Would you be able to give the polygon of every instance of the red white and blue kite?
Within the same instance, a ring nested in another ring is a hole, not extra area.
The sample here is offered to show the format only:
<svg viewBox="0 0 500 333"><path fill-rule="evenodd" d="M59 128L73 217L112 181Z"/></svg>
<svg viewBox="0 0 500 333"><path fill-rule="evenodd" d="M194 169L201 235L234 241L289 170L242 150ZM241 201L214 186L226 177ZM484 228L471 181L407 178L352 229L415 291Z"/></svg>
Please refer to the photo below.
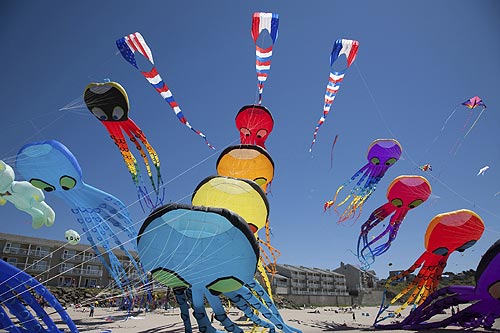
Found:
<svg viewBox="0 0 500 333"><path fill-rule="evenodd" d="M254 12L252 19L252 23L251 34L256 47L256 70L258 82L258 92L259 90L258 104L260 105L262 101L262 94L264 86L264 83L267 79L269 73L272 54L272 50L278 36L279 15L275 13ZM271 46L265 46L264 31L267 31L271 39Z"/></svg>
<svg viewBox="0 0 500 333"><path fill-rule="evenodd" d="M345 72L355 60L359 46L359 42L355 40L339 39L334 43L330 58L330 72L329 81L326 89L323 113L314 131L313 138L309 151L311 152L317 136L319 129L324 122L330 110L345 74ZM334 70L333 66L336 61L341 55L345 55L347 63L347 67L339 71Z"/></svg>
<svg viewBox="0 0 500 333"><path fill-rule="evenodd" d="M202 137L210 148L215 149L208 141L206 137L202 132L197 130L192 127L183 114L178 104L174 99L172 93L159 74L156 70L151 50L140 33L136 32L137 33L130 34L117 40L116 44L123 58L140 71L141 73L170 106L173 110L180 121L197 134ZM143 71L139 69L135 56L135 52L139 53L149 60L152 65L152 69L149 71Z"/></svg>

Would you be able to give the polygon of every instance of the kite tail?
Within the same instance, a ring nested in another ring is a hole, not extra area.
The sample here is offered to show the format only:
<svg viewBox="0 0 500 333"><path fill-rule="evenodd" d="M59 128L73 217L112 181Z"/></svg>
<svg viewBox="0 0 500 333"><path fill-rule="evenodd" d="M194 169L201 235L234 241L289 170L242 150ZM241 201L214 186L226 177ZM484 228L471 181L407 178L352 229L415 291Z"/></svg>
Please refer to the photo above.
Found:
<svg viewBox="0 0 500 333"><path fill-rule="evenodd" d="M479 119L486 108L487 107L483 107L483 108L480 113L479 115L471 126L467 132L464 136L464 138L467 137L467 136L475 125Z"/></svg>
<svg viewBox="0 0 500 333"><path fill-rule="evenodd" d="M258 104L260 105L262 101L262 95L265 81L266 81L269 74L273 46L266 48L262 48L256 45L256 69L258 84L258 94L259 92Z"/></svg>
<svg viewBox="0 0 500 333"><path fill-rule="evenodd" d="M337 134L334 139L333 143L332 144L331 150L330 163L330 169L334 168L333 167L333 154L334 148L338 138L338 134Z"/></svg>
<svg viewBox="0 0 500 333"><path fill-rule="evenodd" d="M193 128L187 120L178 104L175 100L171 91L159 74L154 66L153 66L152 70L148 72L141 71L142 74L154 88L169 105L172 109L179 120L182 123L194 132L203 138L207 144L211 149L215 149L208 141L206 137L202 132L197 130Z"/></svg>
<svg viewBox="0 0 500 333"><path fill-rule="evenodd" d="M328 114L333 103L337 93L340 87L340 83L341 83L344 77L345 73L344 71L338 72L332 70L329 77L329 81L327 85L324 100L323 114L320 118L316 126L313 135L313 139L309 151L310 153L312 150L312 148L316 141L317 135L321 126L325 121Z"/></svg>

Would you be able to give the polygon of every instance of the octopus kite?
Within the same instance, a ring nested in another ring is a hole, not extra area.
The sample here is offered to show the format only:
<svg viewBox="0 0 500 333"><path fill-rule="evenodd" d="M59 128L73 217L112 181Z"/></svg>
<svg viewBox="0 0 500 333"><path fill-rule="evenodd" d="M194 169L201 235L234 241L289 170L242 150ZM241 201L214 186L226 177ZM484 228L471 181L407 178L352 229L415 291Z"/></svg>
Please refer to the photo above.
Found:
<svg viewBox="0 0 500 333"><path fill-rule="evenodd" d="M399 176L392 181L387 190L387 196L388 202L375 210L372 213L366 222L362 225L357 247L357 257L367 270L375 260L375 257L381 255L387 251L396 237L400 226L409 211L420 205L428 199L431 193L431 186L426 178L419 176ZM386 228L371 240L369 240L370 233L378 224L386 219L389 215L392 215ZM388 238L386 242L373 248L372 247L388 233Z"/></svg>
<svg viewBox="0 0 500 333"><path fill-rule="evenodd" d="M500 240L498 240L483 255L477 267L475 275L476 286L466 286L462 285L450 286L440 289L434 292L419 306L413 311L400 323L384 325L378 325L377 328L392 329L425 330L430 329L443 328L451 325L463 327L465 329L474 329L480 327L491 330L496 319L500 318ZM429 321L435 316L442 313L447 309L459 305L463 305L466 307L444 319Z"/></svg>
<svg viewBox="0 0 500 333"><path fill-rule="evenodd" d="M481 218L477 214L469 210L464 209L436 215L430 222L425 235L425 251L414 263L410 268L388 279L386 284L386 288L393 282L412 274L416 269L421 268L418 274L408 286L391 300L388 305L382 304L376 319L375 324L389 317L379 318L383 311L390 305L403 301L403 303L394 313L396 314L402 311L409 305L417 306L422 304L430 294L436 291L443 271L447 264L448 257L455 251L462 252L474 245L481 237L484 231L484 223Z"/></svg>
<svg viewBox="0 0 500 333"><path fill-rule="evenodd" d="M201 131L194 129L187 120L178 104L175 100L171 91L162 78L156 69L151 50L140 33L136 32L137 33L130 34L117 40L116 44L123 58L138 70L169 105L172 109L180 122L204 139L206 143L211 149L215 149L208 141L205 135ZM135 56L135 52L137 52L146 58L150 63L152 67L147 71L142 71L138 65Z"/></svg>
<svg viewBox="0 0 500 333"><path fill-rule="evenodd" d="M128 115L129 111L129 102L127 94L123 87L119 84L115 82L106 82L104 83L92 83L87 86L84 93L84 100L89 110L104 126L120 151L135 184L141 204L144 200L149 207L154 208L163 202L163 196L158 196L160 192L160 187L162 183L160 171L160 160L155 150L150 144L142 131ZM136 159L129 148L123 132L126 134L130 141L134 143L135 147L139 152L146 168L152 186L157 197L153 202L148 193L141 185L140 177ZM149 162L146 154L140 143L144 145L156 170L156 177L153 176Z"/></svg>
<svg viewBox="0 0 500 333"><path fill-rule="evenodd" d="M318 132L320 127L324 123L334 101L337 93L339 91L340 85L343 80L346 70L351 66L355 59L359 48L359 42L355 40L343 39L339 39L335 41L330 57L330 74L324 99L323 115L320 118L316 126L313 135L313 139L308 152L312 152L312 148L316 141ZM345 55L347 63L346 68L338 71L333 68L334 64L341 55Z"/></svg>
<svg viewBox="0 0 500 333"><path fill-rule="evenodd" d="M273 47L278 37L279 15L275 13L255 12L252 18L251 34L256 48L256 70L258 82L258 104L262 104L262 96L264 84L267 79L270 69L271 60ZM267 46L264 31L266 31L271 40L270 46Z"/></svg>
<svg viewBox="0 0 500 333"><path fill-rule="evenodd" d="M48 227L53 226L55 219L55 213L51 207L45 203L45 197L42 191L26 181L15 181L15 174L13 169L3 161L0 160L0 205L5 205L7 201L11 202L16 208L31 215L32 219L32 227L36 229L40 228L44 225Z"/></svg>
<svg viewBox="0 0 500 333"><path fill-rule="evenodd" d="M151 272L154 279L174 290L179 305L186 332L192 332L189 314L189 303L191 304L200 331L210 333L218 332L211 324L205 309L205 298L213 309L216 319L230 332L243 333L243 330L228 317L218 295L224 295L242 311L252 322L273 332L278 329L286 333L301 332L284 322L275 305L265 291L254 278L259 257L259 247L248 224L237 214L223 208L201 207L177 204L171 204L159 208L150 214L141 227L137 240L140 259L147 271ZM259 318L258 313L262 314L267 320Z"/></svg>
<svg viewBox="0 0 500 333"><path fill-rule="evenodd" d="M62 331L49 315L57 314L63 322L68 328L70 333L78 333L78 329L64 308L54 296L38 281L34 277L2 260L0 260L0 328L7 332L22 333L34 332L47 333L54 333ZM38 301L39 296L55 311L48 314ZM6 308L10 312L10 316L6 311Z"/></svg>
<svg viewBox="0 0 500 333"><path fill-rule="evenodd" d="M235 119L236 125L240 133L240 140L241 144L247 144L256 145L265 148L265 141L273 129L274 121L272 116L269 110L263 106L259 105L246 105L240 109Z"/></svg>
<svg viewBox="0 0 500 333"><path fill-rule="evenodd" d="M363 204L375 190L377 185L390 167L399 160L402 153L402 148L398 141L394 139L377 139L371 143L368 149L367 157L368 163L359 170L345 183L338 188L333 199L324 203L324 210L334 207L335 212L341 206L350 201L344 212L339 215L339 223L354 218L359 218ZM338 202L338 197L342 190L359 177L358 181L347 196L342 201Z"/></svg>
<svg viewBox="0 0 500 333"><path fill-rule="evenodd" d="M217 173L222 176L247 179L254 181L266 192L268 187L272 181L274 176L274 162L268 152L262 147L254 145L238 145L228 147L221 153L216 163Z"/></svg>
<svg viewBox="0 0 500 333"><path fill-rule="evenodd" d="M55 194L69 205L76 221L81 226L83 234L90 243L92 248L119 288L124 291L129 291L132 286L124 268L113 252L109 240L113 240L116 245L130 260L144 284L148 282L144 272L135 259L125 247L126 242L122 242L118 236L119 233L124 233L126 240L135 239L137 234L127 209L119 199L111 195L85 183L82 178L82 170L75 157L67 147L55 140L50 140L27 144L21 148L17 155L16 162L16 168L24 178L28 180L32 185L46 192ZM118 232L114 231L111 226L117 228ZM105 250L106 257L101 249Z"/></svg>

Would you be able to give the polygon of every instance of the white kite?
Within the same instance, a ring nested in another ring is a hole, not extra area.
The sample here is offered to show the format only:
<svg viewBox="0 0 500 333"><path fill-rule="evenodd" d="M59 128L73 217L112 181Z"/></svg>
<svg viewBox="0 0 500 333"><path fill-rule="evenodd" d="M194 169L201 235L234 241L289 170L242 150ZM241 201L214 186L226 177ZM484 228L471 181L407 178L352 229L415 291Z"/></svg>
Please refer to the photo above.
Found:
<svg viewBox="0 0 500 333"><path fill-rule="evenodd" d="M491 167L487 166L484 166L484 167L480 169L477 175L477 176L482 175L484 175L486 171Z"/></svg>

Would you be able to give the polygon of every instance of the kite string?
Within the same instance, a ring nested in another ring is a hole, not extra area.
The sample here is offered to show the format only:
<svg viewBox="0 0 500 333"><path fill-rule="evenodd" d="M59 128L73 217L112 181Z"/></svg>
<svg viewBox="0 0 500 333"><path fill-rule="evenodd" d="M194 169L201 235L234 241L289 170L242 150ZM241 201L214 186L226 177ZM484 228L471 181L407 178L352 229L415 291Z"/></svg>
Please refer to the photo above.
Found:
<svg viewBox="0 0 500 333"><path fill-rule="evenodd" d="M367 91L369 96L372 101L383 124L391 136L396 137L392 131L385 120L381 111L381 109L375 99L364 77L361 72L357 63L353 63ZM428 175L442 185L448 190L452 193L460 198L464 201L475 206L476 207L494 217L500 221L500 216L481 206L473 202L454 190L448 185L443 181L437 177L431 174ZM418 167L418 165L407 152L405 149L402 154L416 167Z"/></svg>

